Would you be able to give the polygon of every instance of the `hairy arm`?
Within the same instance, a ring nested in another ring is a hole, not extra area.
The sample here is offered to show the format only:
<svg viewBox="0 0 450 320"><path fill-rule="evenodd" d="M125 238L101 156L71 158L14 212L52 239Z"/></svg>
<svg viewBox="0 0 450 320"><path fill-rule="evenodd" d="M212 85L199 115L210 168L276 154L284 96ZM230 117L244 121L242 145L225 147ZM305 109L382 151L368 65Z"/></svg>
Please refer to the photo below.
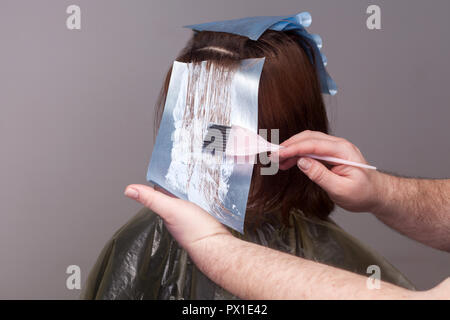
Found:
<svg viewBox="0 0 450 320"><path fill-rule="evenodd" d="M382 201L372 210L376 217L384 223L405 235L432 247L450 252L450 180L436 180L405 178L388 175L383 173L379 173L378 188Z"/></svg>
<svg viewBox="0 0 450 320"><path fill-rule="evenodd" d="M125 194L129 197L135 199L154 211L162 217L168 230L181 246L185 248L194 262L201 271L213 281L235 295L245 299L440 299L450 299L450 281L446 280L440 285L432 290L421 292L410 291L387 283L382 282L380 289L370 290L366 286L367 278L342 270L294 256L238 239L232 236L225 227L210 215L199 207L189 202L174 198L143 185L130 185L126 190Z"/></svg>
<svg viewBox="0 0 450 320"><path fill-rule="evenodd" d="M243 241L227 235L221 235L212 238L207 241L197 243L194 248L190 250L190 256L201 271L217 284L243 299L382 299L420 299L432 296L428 293L413 292L382 281L380 288L371 290L367 287L367 278L353 273L314 262L251 243Z"/></svg>
<svg viewBox="0 0 450 320"><path fill-rule="evenodd" d="M351 143L345 139L331 136L320 132L304 131L282 143L285 148L279 151L280 169L287 169L296 165L313 181L323 188L337 205L347 210L355 212L372 212L380 220L387 225L411 238L438 249L450 251L450 180L409 179L392 176L376 171L352 167L345 165L336 165L330 168L319 161L302 156L309 154L331 156L362 163L367 163L359 149Z"/></svg>

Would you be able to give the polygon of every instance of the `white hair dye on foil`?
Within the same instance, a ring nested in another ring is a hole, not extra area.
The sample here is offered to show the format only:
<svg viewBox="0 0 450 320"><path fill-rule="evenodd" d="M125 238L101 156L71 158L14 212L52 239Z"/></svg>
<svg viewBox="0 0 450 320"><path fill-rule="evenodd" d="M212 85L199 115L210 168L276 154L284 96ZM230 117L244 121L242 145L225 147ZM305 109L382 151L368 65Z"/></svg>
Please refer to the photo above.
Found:
<svg viewBox="0 0 450 320"><path fill-rule="evenodd" d="M229 185L228 181L233 170L234 165L232 160L210 153L204 153L197 149L203 144L205 130L209 122L219 122L229 124L231 120L231 106L229 102L229 90L222 90L230 84L231 71L221 70L213 64L208 69L205 63L188 65L187 76L182 77L180 92L190 92L186 94L179 94L176 104L172 113L175 130L172 135L173 146L171 152L171 162L166 177L167 184L173 189L187 194L188 200L196 203L206 210L224 218L223 213L219 205L223 202L228 191ZM220 87L214 85L215 73L224 75Z"/></svg>
<svg viewBox="0 0 450 320"><path fill-rule="evenodd" d="M242 233L254 161L238 163L220 154L214 154L202 151L203 140L210 122L228 126L237 125L257 133L258 90L260 76L264 62L263 58L242 60L236 70L228 70L212 62L188 63L174 62L163 115L147 174L147 180L163 188L178 197L195 203L226 225Z"/></svg>

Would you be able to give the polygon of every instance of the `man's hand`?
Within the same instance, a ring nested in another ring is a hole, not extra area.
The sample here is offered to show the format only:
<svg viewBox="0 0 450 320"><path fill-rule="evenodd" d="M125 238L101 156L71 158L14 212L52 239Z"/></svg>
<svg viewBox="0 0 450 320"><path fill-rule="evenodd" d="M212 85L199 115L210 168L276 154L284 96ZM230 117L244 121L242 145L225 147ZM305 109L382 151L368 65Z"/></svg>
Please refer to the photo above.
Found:
<svg viewBox="0 0 450 320"><path fill-rule="evenodd" d="M238 297L246 299L423 299L448 298L449 283L447 281L435 289L421 293L413 292L382 282L380 290L369 290L366 286L366 278L355 274L311 261L238 239L232 236L225 227L199 207L189 202L177 199L145 185L130 185L124 190L127 196L138 201L155 212L163 219L168 230L181 246L185 248L198 268L213 281Z"/></svg>
<svg viewBox="0 0 450 320"><path fill-rule="evenodd" d="M133 199L138 201L159 215L163 219L168 230L181 246L191 254L196 248L201 246L212 238L220 236L231 236L231 233L220 223L205 211L193 203L176 198L162 191L158 191L149 186L133 184L128 186L125 191L125 195Z"/></svg>
<svg viewBox="0 0 450 320"><path fill-rule="evenodd" d="M371 212L379 205L380 200L382 174L376 171L354 167L346 165L338 165L334 166L330 169L319 161L301 156L307 154L312 154L324 156L331 156L361 163L367 163L358 148L351 143L344 139L313 131L304 131L287 140L281 144L284 148L279 150L278 154L280 163L280 170L286 170L296 165L313 181L323 188L334 202L341 207L350 211L359 212Z"/></svg>
<svg viewBox="0 0 450 320"><path fill-rule="evenodd" d="M279 150L280 169L287 169L297 164L300 169L313 181L323 188L334 202L341 207L350 211L361 212L371 212L381 221L392 228L411 238L438 249L450 251L450 180L411 179L392 176L376 171L358 168L346 165L337 165L329 168L319 161L301 156L308 154L312 154L324 156L331 156L357 162L366 163L359 149L345 139L335 137L319 132L305 131L294 136L282 143L285 148ZM273 160L277 159L276 155L272 155Z"/></svg>

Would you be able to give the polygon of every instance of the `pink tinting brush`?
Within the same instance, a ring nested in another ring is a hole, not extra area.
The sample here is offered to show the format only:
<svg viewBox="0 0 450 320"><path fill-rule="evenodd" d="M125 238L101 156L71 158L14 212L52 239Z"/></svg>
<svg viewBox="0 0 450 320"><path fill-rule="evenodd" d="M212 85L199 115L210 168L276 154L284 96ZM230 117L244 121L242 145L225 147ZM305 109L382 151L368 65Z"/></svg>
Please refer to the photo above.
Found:
<svg viewBox="0 0 450 320"><path fill-rule="evenodd" d="M224 153L228 156L234 156L241 157L254 155L265 152L275 152L285 147L283 147L269 142L257 134L245 128L235 125L231 126L227 126L215 124L209 124L207 133L203 142L203 151L211 151L216 150ZM321 156L310 154L306 154L302 156L333 163L348 165L367 169L376 170L376 167L364 164L328 156Z"/></svg>

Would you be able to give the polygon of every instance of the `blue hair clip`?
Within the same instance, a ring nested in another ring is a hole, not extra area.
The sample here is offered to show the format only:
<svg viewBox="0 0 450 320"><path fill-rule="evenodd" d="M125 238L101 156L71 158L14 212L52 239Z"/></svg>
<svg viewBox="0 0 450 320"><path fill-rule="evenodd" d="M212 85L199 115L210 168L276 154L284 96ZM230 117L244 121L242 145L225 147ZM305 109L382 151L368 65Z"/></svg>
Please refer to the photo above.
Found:
<svg viewBox="0 0 450 320"><path fill-rule="evenodd" d="M278 31L295 31L301 38L300 44L308 55L312 63L316 60L316 67L321 87L321 91L326 94L335 95L337 92L337 86L326 70L327 59L324 54L320 52L323 44L320 36L315 34L309 34L305 28L310 26L312 21L311 14L307 12L303 12L296 15L288 16L260 17L249 17L241 19L214 22L185 26L185 28L189 28L196 31L209 31L231 33L247 37L252 40L257 40L267 29ZM305 45L303 41L307 43L309 46Z"/></svg>

